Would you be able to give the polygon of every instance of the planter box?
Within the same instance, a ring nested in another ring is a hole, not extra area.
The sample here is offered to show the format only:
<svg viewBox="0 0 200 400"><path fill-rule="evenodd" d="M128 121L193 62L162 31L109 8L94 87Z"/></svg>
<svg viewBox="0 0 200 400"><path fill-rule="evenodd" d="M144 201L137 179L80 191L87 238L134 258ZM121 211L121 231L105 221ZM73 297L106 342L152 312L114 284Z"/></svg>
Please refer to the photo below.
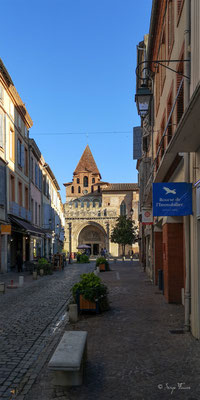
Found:
<svg viewBox="0 0 200 400"><path fill-rule="evenodd" d="M83 311L93 311L97 313L99 313L99 306L98 301L96 302L92 302L88 300L84 299L83 295L79 294L77 294L77 298L78 312Z"/></svg>
<svg viewBox="0 0 200 400"><path fill-rule="evenodd" d="M102 271L106 271L105 264L100 264L99 266L99 270Z"/></svg>

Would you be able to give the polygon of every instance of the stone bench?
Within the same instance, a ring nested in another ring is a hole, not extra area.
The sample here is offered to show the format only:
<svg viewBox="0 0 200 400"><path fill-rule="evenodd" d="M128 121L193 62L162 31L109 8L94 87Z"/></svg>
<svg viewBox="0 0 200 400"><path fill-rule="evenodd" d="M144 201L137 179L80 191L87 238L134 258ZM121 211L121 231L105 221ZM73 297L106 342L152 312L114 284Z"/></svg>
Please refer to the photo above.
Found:
<svg viewBox="0 0 200 400"><path fill-rule="evenodd" d="M82 384L83 378L83 364L86 359L87 355L87 331L68 331L64 333L64 334L51 359L48 365L49 369L54 372L54 377L53 384L63 386L78 386Z"/></svg>

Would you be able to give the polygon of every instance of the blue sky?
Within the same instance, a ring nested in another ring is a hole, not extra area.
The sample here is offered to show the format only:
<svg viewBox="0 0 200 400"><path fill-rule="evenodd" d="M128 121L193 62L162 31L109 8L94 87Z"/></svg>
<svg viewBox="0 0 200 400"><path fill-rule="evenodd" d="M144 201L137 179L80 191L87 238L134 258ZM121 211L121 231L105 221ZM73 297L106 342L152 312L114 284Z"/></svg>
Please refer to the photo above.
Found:
<svg viewBox="0 0 200 400"><path fill-rule="evenodd" d="M137 182L137 173L133 159L133 147L132 128L140 123L134 102L135 86L136 46L149 29L152 0L9 0L1 3L1 34L0 56L9 72L20 95L34 123L29 135L35 139L46 161L51 167L61 188L62 198L65 202L64 182L72 181L73 172L87 144L89 144L103 180L111 182Z"/></svg>

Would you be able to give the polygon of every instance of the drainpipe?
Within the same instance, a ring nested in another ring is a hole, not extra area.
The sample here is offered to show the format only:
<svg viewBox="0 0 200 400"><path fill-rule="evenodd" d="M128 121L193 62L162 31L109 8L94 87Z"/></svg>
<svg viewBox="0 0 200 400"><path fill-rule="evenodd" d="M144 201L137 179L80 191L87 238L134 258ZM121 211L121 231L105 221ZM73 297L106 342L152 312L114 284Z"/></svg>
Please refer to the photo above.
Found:
<svg viewBox="0 0 200 400"><path fill-rule="evenodd" d="M186 275L185 284L185 294L184 298L185 312L185 331L190 331L190 320L191 298L191 291L190 293L191 287L191 241L190 228L191 230L190 221L190 216L185 216L184 219L185 246L186 260L185 271ZM186 19L184 35L185 35L185 59L190 59L190 53L189 49L190 41L190 29L191 25L190 16L190 10L191 4L190 0L185 0L185 11ZM190 153L184 153L184 172L185 182L190 182ZM189 103L190 95L190 80L185 78L184 83L184 110ZM185 62L184 67L185 65L185 72L184 72L186 76L190 76L190 62Z"/></svg>

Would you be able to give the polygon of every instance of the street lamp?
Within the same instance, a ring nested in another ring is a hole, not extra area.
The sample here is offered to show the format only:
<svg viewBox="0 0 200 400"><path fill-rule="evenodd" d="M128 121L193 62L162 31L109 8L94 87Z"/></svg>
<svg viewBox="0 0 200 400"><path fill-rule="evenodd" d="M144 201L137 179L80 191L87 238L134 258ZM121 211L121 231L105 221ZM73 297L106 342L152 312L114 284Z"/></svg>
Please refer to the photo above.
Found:
<svg viewBox="0 0 200 400"><path fill-rule="evenodd" d="M135 96L135 100L137 107L138 113L143 119L149 112L149 111L151 100L153 95L149 88L148 88L146 84L143 84L140 88L139 87Z"/></svg>

